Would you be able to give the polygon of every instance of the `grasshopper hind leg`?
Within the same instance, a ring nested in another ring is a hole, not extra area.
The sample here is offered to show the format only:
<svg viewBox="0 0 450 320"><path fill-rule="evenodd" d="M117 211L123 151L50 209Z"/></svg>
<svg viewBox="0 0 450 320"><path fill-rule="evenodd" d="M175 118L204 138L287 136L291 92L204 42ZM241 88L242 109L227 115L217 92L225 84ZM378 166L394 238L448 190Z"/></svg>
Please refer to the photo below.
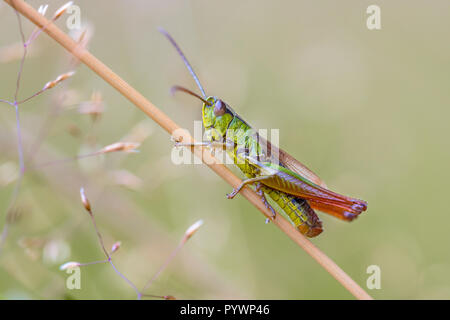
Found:
<svg viewBox="0 0 450 320"><path fill-rule="evenodd" d="M266 198L263 190L262 189L262 185L259 181L255 186L256 190L255 188L256 193L260 196L262 201L266 207L267 208L271 210L272 214L272 219L273 221L276 217L276 213L274 209L269 203ZM270 222L270 220L268 217L266 220L266 224Z"/></svg>
<svg viewBox="0 0 450 320"><path fill-rule="evenodd" d="M261 184L258 182L273 177L268 175L269 176L261 176L253 178L250 178L243 181L242 182L238 187L234 188L232 192L227 194L227 198L229 199L233 199L242 189L244 186L254 184Z"/></svg>

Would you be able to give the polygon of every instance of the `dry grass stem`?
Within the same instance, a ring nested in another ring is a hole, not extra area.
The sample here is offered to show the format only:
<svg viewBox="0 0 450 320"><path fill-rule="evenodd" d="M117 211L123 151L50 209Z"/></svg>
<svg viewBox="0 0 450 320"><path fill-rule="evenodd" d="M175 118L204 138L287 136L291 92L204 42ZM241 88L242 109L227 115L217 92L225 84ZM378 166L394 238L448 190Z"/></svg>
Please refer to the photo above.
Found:
<svg viewBox="0 0 450 320"><path fill-rule="evenodd" d="M83 263L72 261L65 263L60 266L60 270L65 270L78 267L83 267L98 264L102 264L107 263L111 265L117 275L118 275L134 290L137 295L137 299L141 299L143 297L150 297L171 300L176 299L172 296L162 296L146 294L142 293L167 267L187 241L199 228L203 224L201 219L188 228L179 244L155 275L147 283L142 291L139 291L132 281L119 271L112 261L112 254L118 251L121 246L121 241L118 241L113 244L110 252L107 251L104 244L103 237L98 228L90 202L85 192L83 186L80 190L80 196L84 209L88 212L97 235L98 241L107 259Z"/></svg>

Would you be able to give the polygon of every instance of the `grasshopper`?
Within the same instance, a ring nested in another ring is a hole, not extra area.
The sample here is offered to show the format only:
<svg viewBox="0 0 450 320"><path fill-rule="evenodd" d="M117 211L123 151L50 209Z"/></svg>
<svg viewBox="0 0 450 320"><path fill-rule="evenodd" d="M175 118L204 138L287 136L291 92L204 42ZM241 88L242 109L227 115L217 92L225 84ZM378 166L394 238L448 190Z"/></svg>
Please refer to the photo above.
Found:
<svg viewBox="0 0 450 320"><path fill-rule="evenodd" d="M252 130L251 126L245 121L226 103L221 99L214 96L206 96L204 89L190 64L178 45L168 32L160 28L161 33L168 39L175 48L194 79L201 92L201 96L186 88L179 86L173 86L171 92L180 91L190 94L203 102L202 111L202 117L206 141L193 143L176 143L177 146L203 146L225 150L228 155L247 178L226 197L233 199L245 185L254 185L257 193L265 205L272 213L272 219L276 219L276 212L267 200L266 196L270 197L286 214L299 231L308 237L315 237L323 231L322 223L314 210L319 210L346 221L351 221L367 208L367 203L362 200L345 196L329 190L325 184L318 176L297 160L282 149L275 146Z"/></svg>

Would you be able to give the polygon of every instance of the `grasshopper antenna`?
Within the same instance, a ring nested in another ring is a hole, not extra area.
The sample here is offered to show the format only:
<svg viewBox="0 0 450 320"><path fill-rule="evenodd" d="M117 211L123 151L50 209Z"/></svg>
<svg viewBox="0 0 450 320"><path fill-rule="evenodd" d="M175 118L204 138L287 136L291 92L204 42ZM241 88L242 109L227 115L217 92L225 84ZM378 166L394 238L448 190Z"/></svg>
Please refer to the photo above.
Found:
<svg viewBox="0 0 450 320"><path fill-rule="evenodd" d="M199 80L192 67L183 53L178 45L172 37L166 30L159 26L158 31L160 32L168 39L175 48L182 59L184 63L194 79L202 94L205 100L207 98L204 90Z"/></svg>
<svg viewBox="0 0 450 320"><path fill-rule="evenodd" d="M191 95L197 98L207 105L209 106L213 105L211 103L204 99L202 97L195 93L190 90L180 86L175 86L171 87L170 92L172 95L177 91L181 91Z"/></svg>

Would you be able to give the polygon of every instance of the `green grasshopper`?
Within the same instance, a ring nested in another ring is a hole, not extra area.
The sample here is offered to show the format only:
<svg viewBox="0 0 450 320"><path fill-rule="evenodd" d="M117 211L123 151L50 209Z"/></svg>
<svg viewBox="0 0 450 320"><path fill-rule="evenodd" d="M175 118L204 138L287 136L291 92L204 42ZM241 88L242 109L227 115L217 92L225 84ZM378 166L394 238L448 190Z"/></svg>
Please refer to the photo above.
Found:
<svg viewBox="0 0 450 320"><path fill-rule="evenodd" d="M183 91L203 101L202 112L203 125L207 142L185 143L178 142L176 146L204 146L223 149L248 179L226 196L231 200L245 185L254 185L257 193L263 202L273 213L272 220L276 217L275 211L266 199L267 194L289 217L298 230L303 234L309 237L315 237L323 231L322 224L314 209L324 212L346 221L351 221L368 208L365 201L341 195L329 190L321 179L304 165L281 149L276 147L256 133L252 129L231 107L222 100L214 96L207 97L203 88L196 74L180 48L171 36L165 30L160 29L161 33L165 35L178 52L201 92L202 96L180 86L173 86L172 91Z"/></svg>

